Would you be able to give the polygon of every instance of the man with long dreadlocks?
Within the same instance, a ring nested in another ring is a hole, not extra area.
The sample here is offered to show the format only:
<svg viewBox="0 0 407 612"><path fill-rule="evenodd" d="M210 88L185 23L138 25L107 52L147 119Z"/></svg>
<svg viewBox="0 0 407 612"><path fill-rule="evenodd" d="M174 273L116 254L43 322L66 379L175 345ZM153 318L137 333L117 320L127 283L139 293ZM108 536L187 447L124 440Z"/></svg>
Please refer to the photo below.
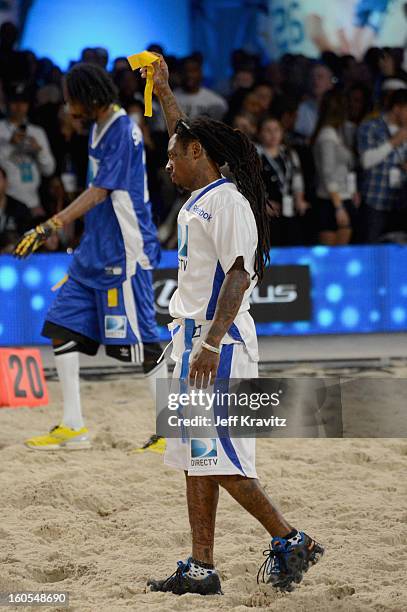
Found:
<svg viewBox="0 0 407 612"><path fill-rule="evenodd" d="M270 243L264 186L261 177L261 164L253 145L244 134L220 122L205 118L198 118L189 122L183 115L168 84L168 69L161 55L154 67L154 91L159 98L166 118L169 136L167 169L173 182L192 193L178 215L178 288L172 298L169 308L175 324L172 356L176 363L174 377L200 388L215 380L234 378L252 378L258 376L258 354L255 327L249 312L249 297L256 283L261 280L269 255ZM292 590L294 583L300 582L304 572L323 555L323 548L309 536L291 526L274 506L257 479L255 464L255 439L221 437L206 440L168 438L165 459L166 464L185 471L188 511L192 534L192 554L185 562L179 561L177 571L165 580L150 580L148 584L153 591L169 591L180 595L189 592L205 595L221 593L221 584L213 559L215 521L220 486L226 489L232 497L263 525L273 539L257 576L280 590ZM237 185L222 177L220 169L227 163Z"/></svg>
<svg viewBox="0 0 407 612"><path fill-rule="evenodd" d="M102 68L91 64L78 64L67 75L65 93L72 117L86 124L92 124L89 142L88 188L65 209L24 235L16 247L14 254L23 259L39 248L52 233L85 214L85 231L71 263L66 281L48 312L42 334L52 339L58 375L62 386L64 410L62 422L45 435L34 437L25 442L29 448L38 450L87 449L90 445L88 430L83 423L79 387L79 352L95 356L100 344L105 345L106 354L118 360L141 363L155 397L155 377L168 375L165 362L157 363L161 352L155 318L151 270L158 263L160 250L152 218L146 181L144 146L140 129L115 102L118 94L110 77Z"/></svg>

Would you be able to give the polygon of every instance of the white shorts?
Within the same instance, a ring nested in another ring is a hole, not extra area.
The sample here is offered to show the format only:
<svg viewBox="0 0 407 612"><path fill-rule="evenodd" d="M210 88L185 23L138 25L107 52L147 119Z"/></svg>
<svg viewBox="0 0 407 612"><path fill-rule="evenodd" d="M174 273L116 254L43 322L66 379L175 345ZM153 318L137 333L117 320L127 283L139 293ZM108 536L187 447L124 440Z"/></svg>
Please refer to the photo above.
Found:
<svg viewBox="0 0 407 612"><path fill-rule="evenodd" d="M169 466L187 471L189 475L240 475L252 478L257 478L255 466L255 438L239 438L223 437L219 438L195 439L167 438L164 463ZM220 379L238 378L245 379L258 377L258 363L251 359L243 343L222 344L218 373ZM174 338L174 349L173 354L184 355L184 364L195 354L206 335L205 330L198 330L202 335L188 339L187 325L182 325ZM175 355L176 363L174 370L173 378L180 378L183 363ZM192 345L192 351L187 349Z"/></svg>

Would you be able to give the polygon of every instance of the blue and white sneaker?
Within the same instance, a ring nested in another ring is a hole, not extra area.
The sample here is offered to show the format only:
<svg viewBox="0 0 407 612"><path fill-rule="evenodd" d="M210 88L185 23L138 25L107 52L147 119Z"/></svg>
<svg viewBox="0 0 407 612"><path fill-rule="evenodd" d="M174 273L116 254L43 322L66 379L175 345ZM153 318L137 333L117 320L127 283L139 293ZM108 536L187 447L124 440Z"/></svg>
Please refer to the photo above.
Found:
<svg viewBox="0 0 407 612"><path fill-rule="evenodd" d="M290 539L286 539L278 537L272 539L269 548L264 551L263 555L267 557L259 569L257 577L257 582L263 582L269 584L282 591L292 591L294 588L294 583L299 584L302 580L303 574L308 571L309 567L316 564L320 559L324 553L324 548L309 536L303 532L297 532L297 534Z"/></svg>
<svg viewBox="0 0 407 612"><path fill-rule="evenodd" d="M180 561L177 562L178 566L177 570L170 576L163 580L150 579L147 583L151 591L171 592L177 595L182 595L188 593L193 593L203 595L211 595L222 594L221 585L218 573L215 569L208 569L201 566L190 557L186 562Z"/></svg>

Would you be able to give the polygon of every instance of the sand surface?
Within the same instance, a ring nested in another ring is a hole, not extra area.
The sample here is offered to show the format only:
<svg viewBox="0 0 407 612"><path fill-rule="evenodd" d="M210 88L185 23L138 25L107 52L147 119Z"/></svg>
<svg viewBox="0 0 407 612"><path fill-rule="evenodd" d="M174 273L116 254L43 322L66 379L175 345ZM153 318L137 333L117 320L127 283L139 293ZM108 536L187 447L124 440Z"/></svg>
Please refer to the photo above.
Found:
<svg viewBox="0 0 407 612"><path fill-rule="evenodd" d="M189 556L190 540L184 494L184 475L162 466L162 457L152 453L132 454L130 449L147 438L154 425L152 404L143 380L125 376L120 379L82 382L84 412L95 443L91 451L44 453L29 451L20 443L28 436L43 433L60 420L61 399L57 382L49 382L50 406L42 408L0 409L0 480L1 500L0 592L26 590L69 591L71 610L84 612L224 610L239 612L252 609L291 612L334 612L381 611L404 612L407 608L407 439L288 439L258 440L257 466L260 479L291 523L313 535L326 546L326 557L307 574L295 593L281 594L256 583L256 574L269 539L263 529L225 493L221 491L216 532L216 557L225 595L206 598L145 592L148 577L165 577L174 571L176 561ZM388 371L381 375L392 378L395 372ZM55 610L65 608L45 607L34 609Z"/></svg>

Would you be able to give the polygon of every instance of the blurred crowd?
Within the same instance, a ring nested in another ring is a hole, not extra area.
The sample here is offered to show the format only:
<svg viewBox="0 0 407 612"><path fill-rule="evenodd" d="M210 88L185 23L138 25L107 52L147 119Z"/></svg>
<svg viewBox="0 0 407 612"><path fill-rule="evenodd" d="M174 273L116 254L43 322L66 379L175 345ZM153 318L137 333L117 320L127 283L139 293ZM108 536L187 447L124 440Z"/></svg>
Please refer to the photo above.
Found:
<svg viewBox="0 0 407 612"><path fill-rule="evenodd" d="M171 85L185 113L192 118L202 114L221 120L243 131L255 144L260 155L267 195L273 244L277 246L322 244L375 243L382 241L407 242L407 75L403 67L403 50L395 48L370 48L360 62L350 55L340 56L327 51L317 60L298 55L286 54L278 61L263 66L259 57L238 49L231 57L231 74L215 90L203 72L203 58L198 52L184 58L169 57L158 44L148 48L163 54L169 66ZM70 116L63 97L64 74L49 58L37 58L32 51L16 50L18 31L12 23L0 26L0 252L9 252L19 235L31 226L65 207L86 187L88 132ZM165 248L176 248L176 216L187 196L171 183L165 171L167 140L166 127L158 102L154 99L152 119L145 119L143 96L145 83L137 72L132 72L126 58L120 57L110 62L105 48L85 48L77 61L96 63L110 72L118 90L119 102L142 129L146 148L149 191L160 239ZM76 247L83 227L78 222L47 242L46 250L53 251Z"/></svg>

